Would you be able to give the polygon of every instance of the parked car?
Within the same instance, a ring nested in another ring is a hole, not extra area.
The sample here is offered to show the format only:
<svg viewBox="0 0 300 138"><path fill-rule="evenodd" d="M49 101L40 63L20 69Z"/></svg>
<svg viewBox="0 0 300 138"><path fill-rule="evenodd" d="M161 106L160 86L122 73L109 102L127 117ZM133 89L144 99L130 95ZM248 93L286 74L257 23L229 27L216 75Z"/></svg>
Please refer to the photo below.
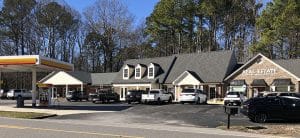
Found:
<svg viewBox="0 0 300 138"><path fill-rule="evenodd" d="M245 97L243 92L227 92L225 97L224 100L224 105L229 105L238 106L242 105L243 102L246 101L246 97Z"/></svg>
<svg viewBox="0 0 300 138"><path fill-rule="evenodd" d="M66 97L67 101L80 101L84 100L88 101L89 95L85 94L87 93L83 91L71 91L67 92L67 93Z"/></svg>
<svg viewBox="0 0 300 138"><path fill-rule="evenodd" d="M17 97L21 97L25 99L31 99L32 97L32 93L30 91L23 89L12 89L8 91L7 94L7 98L10 99L16 99Z"/></svg>
<svg viewBox="0 0 300 138"><path fill-rule="evenodd" d="M199 89L183 89L179 97L180 101L181 104L188 103L193 103L198 104L203 103L207 103L207 98L206 93Z"/></svg>
<svg viewBox="0 0 300 138"><path fill-rule="evenodd" d="M115 102L119 102L120 100L119 94L118 94L114 92L107 91L103 92L99 92L94 95L93 94L91 98L93 103L102 102L102 103L107 102L113 102L111 101Z"/></svg>
<svg viewBox="0 0 300 138"><path fill-rule="evenodd" d="M0 92L0 98L2 99L6 99L7 97L7 92L10 90L5 89L1 89Z"/></svg>
<svg viewBox="0 0 300 138"><path fill-rule="evenodd" d="M289 96L296 97L300 98L300 94L295 92L273 92L263 91L265 92L261 92L260 91L259 96Z"/></svg>
<svg viewBox="0 0 300 138"><path fill-rule="evenodd" d="M147 93L142 94L142 101L143 103L152 102L157 102L159 104L163 103L161 102L166 102L171 103L172 101L172 95L164 90L162 89L153 89L151 90Z"/></svg>
<svg viewBox="0 0 300 138"><path fill-rule="evenodd" d="M126 95L126 102L129 104L133 103L131 102L136 102L141 103L142 95L143 93L147 93L146 92L145 90L129 90Z"/></svg>
<svg viewBox="0 0 300 138"><path fill-rule="evenodd" d="M92 101L93 98L97 97L98 93L97 95L97 92L92 92L94 93L89 93L88 98L89 101Z"/></svg>
<svg viewBox="0 0 300 138"><path fill-rule="evenodd" d="M263 123L269 120L279 120L277 119L284 120L300 120L300 98L288 96L275 96L271 97L258 97L252 98L246 101L243 105L241 111L244 114L249 117L250 120L254 122Z"/></svg>

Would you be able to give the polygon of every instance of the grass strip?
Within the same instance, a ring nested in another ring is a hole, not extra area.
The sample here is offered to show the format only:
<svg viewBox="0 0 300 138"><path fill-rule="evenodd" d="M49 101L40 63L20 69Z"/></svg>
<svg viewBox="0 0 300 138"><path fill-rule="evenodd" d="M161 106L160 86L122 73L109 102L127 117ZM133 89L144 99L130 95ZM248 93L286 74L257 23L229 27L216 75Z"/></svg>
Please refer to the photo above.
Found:
<svg viewBox="0 0 300 138"><path fill-rule="evenodd" d="M44 113L40 113L28 112L22 112L6 111L0 111L0 117L16 118L32 119L40 119L52 116L56 116L54 115Z"/></svg>

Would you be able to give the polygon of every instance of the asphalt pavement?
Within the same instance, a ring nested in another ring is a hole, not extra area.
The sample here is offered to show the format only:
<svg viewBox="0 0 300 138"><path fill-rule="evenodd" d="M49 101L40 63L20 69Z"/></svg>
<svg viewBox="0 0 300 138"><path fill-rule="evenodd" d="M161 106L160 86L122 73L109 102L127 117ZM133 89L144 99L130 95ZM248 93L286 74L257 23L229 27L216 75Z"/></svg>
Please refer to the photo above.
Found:
<svg viewBox="0 0 300 138"><path fill-rule="evenodd" d="M268 137L272 137L274 136L269 136L253 134L227 131L215 129L201 128L182 127L159 125L131 125L125 124L107 125L99 124L95 122L89 121L71 121L49 120L32 120L18 119L0 118L0 129L1 137L18 138L20 137L25 138L33 138L44 137L42 138L65 137L79 138L86 137L91 138L95 137L112 138L118 137L127 138L181 138L185 137L192 138L216 138L220 137L225 138L233 138Z"/></svg>
<svg viewBox="0 0 300 138"><path fill-rule="evenodd" d="M129 108L115 112L88 113L84 114L75 114L59 116L54 117L49 119L68 120L91 120L100 123L123 123L130 124L134 123L153 124L162 124L180 126L191 126L200 127L215 128L219 126L223 126L227 124L227 116L224 112L223 106L219 105L205 105L183 104L185 105L177 104L155 105L134 104L132 105L124 104L114 104L111 106L124 107L130 106ZM236 125L248 125L254 126L259 124L251 122L245 115L240 114L231 117L231 124ZM107 106L106 104L96 104L98 107ZM78 103L72 103L75 104L80 104Z"/></svg>

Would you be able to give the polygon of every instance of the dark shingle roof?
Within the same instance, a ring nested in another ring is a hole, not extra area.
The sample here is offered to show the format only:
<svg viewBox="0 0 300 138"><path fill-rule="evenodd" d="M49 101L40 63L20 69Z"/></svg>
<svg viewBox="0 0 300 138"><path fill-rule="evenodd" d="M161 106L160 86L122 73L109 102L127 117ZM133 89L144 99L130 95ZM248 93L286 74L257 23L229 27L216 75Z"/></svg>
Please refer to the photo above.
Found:
<svg viewBox="0 0 300 138"><path fill-rule="evenodd" d="M143 59L139 59L127 60L124 65L128 64L133 65L141 64L148 65L151 63L154 63L158 65L162 71L155 79L148 79L146 76L141 79L135 79L134 76L127 80L122 79L123 72L122 68L118 73L113 83L119 84L128 83L147 83L152 82L167 83L171 83L185 71L188 71L194 75L198 80L205 82L223 82L224 78L231 73L237 64L234 55L232 51L220 51L218 52L197 53L189 54L182 54L166 57L151 58Z"/></svg>
<svg viewBox="0 0 300 138"><path fill-rule="evenodd" d="M79 71L76 71L72 72L65 72L77 79L83 82L84 83L88 84L92 83L91 76L91 74L87 72Z"/></svg>
<svg viewBox="0 0 300 138"><path fill-rule="evenodd" d="M300 59L291 59L287 60L273 60L274 62L287 70L298 77L299 79L300 77Z"/></svg>
<svg viewBox="0 0 300 138"><path fill-rule="evenodd" d="M91 73L92 86L93 85L100 85L98 84L104 85L108 85L112 84L112 82L116 76L118 74L115 72L113 73Z"/></svg>
<svg viewBox="0 0 300 138"><path fill-rule="evenodd" d="M181 74L185 71L189 71L194 73L194 75L197 75L204 82L223 82L224 78L233 70L237 63L236 62L234 55L232 51L219 51L217 52L196 53L190 54L177 55L177 59L165 83L171 83Z"/></svg>
<svg viewBox="0 0 300 138"><path fill-rule="evenodd" d="M138 64L142 64L147 66L151 63L155 64L159 66L159 70L154 79L148 79L146 74L145 76L144 76L140 79L135 79L134 75L132 75L129 79L125 80L123 78L123 71L121 68L114 80L113 83L117 84L136 83L146 83L157 82L161 83L164 81L167 74L175 59L175 56L169 56L167 57L148 58L142 59L133 59L125 61L125 62L122 68L126 65L131 65L135 66Z"/></svg>

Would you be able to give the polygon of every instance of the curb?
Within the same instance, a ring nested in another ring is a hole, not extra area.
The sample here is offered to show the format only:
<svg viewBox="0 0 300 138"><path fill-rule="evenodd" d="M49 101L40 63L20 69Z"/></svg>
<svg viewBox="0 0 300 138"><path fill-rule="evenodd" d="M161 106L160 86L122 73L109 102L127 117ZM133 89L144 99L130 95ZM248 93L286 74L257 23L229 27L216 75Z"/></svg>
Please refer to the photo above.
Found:
<svg viewBox="0 0 300 138"><path fill-rule="evenodd" d="M50 114L52 115L47 115L38 117L30 118L31 119L45 119L46 118L58 116L57 114Z"/></svg>

